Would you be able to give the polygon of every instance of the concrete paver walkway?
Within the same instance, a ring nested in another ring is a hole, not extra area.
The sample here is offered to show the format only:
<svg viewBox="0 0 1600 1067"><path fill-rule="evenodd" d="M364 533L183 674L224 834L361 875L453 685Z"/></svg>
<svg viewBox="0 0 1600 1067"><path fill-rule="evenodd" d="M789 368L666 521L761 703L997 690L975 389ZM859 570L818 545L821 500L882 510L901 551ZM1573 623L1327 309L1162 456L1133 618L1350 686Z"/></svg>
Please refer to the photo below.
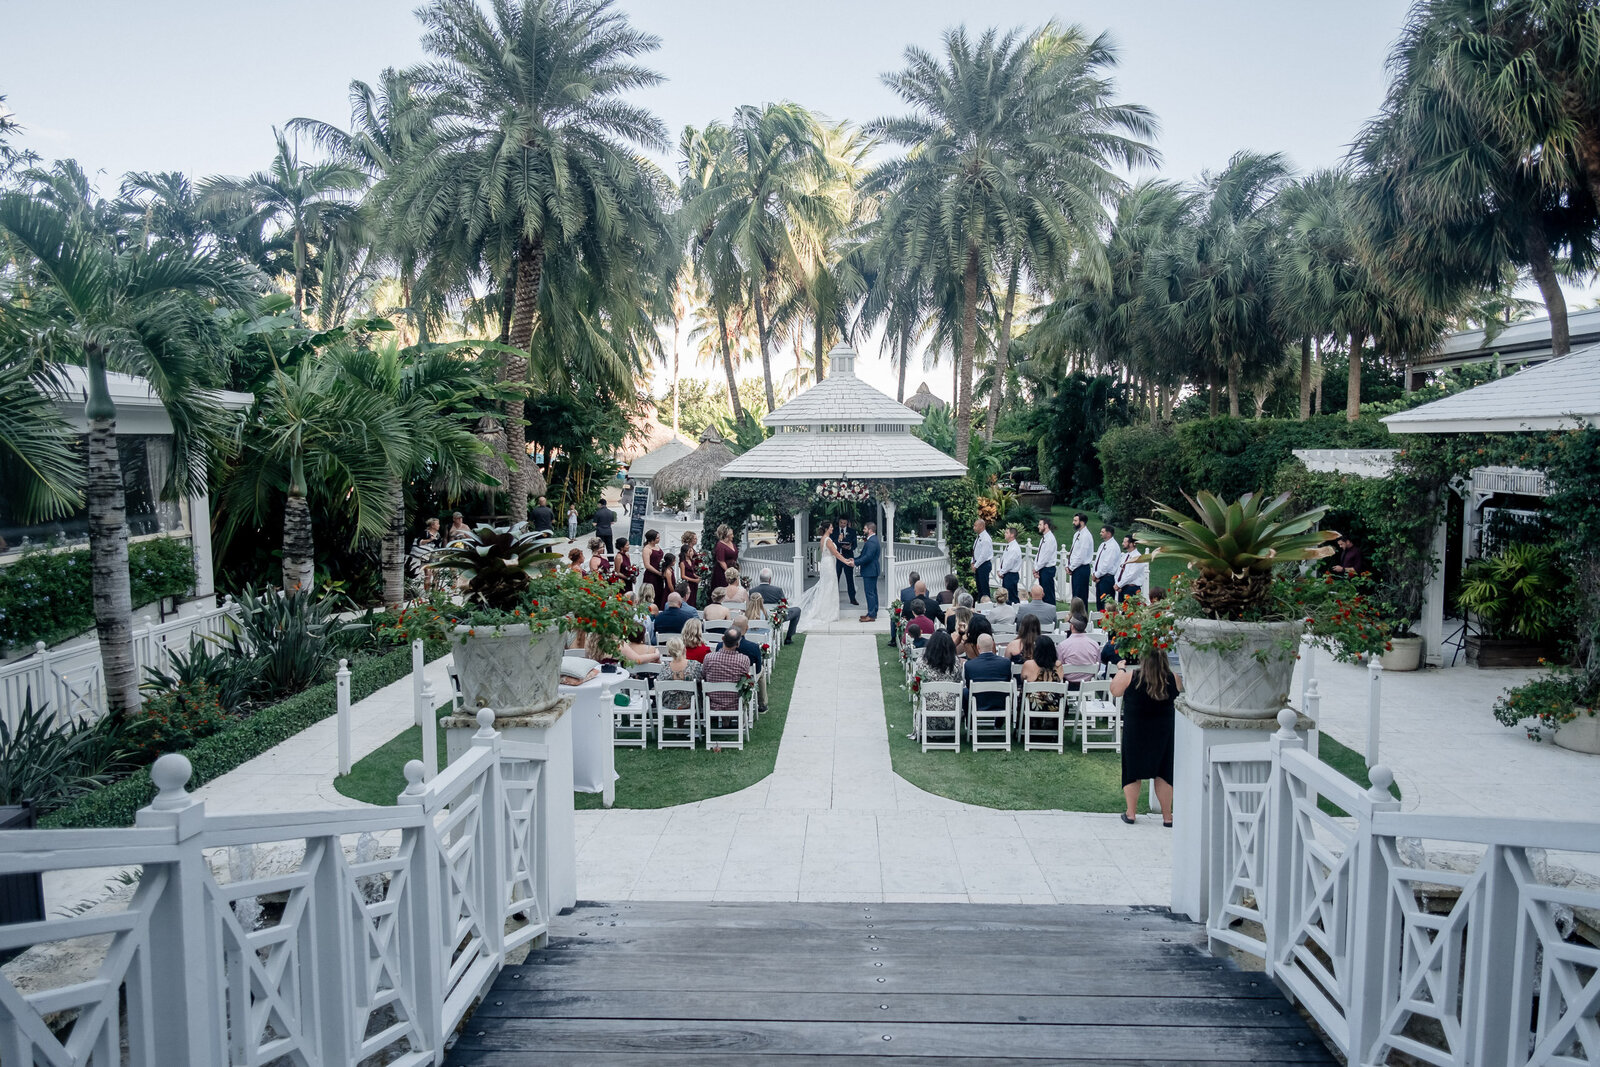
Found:
<svg viewBox="0 0 1600 1067"><path fill-rule="evenodd" d="M1170 832L1152 818L1128 827L1114 815L1049 812L1002 812L958 803L924 792L895 775L891 767L874 636L820 632L808 635L773 776L734 794L668 809L578 812L578 891L586 899L1166 904L1170 895Z"/></svg>

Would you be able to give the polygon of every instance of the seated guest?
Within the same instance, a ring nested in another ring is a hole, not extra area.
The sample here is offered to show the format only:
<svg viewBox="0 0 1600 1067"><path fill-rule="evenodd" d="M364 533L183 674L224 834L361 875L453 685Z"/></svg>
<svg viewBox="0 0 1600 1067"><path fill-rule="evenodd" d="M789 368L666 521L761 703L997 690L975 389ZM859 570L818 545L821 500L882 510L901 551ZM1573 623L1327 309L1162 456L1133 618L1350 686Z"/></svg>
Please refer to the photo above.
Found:
<svg viewBox="0 0 1600 1067"><path fill-rule="evenodd" d="M908 576L908 586L899 591L898 597L904 613L909 617L911 604L916 595L915 586L921 580L919 572L911 571ZM891 633L891 645L898 643L898 620L891 615L890 623Z"/></svg>
<svg viewBox="0 0 1600 1067"><path fill-rule="evenodd" d="M743 603L749 595L741 583L739 570L735 567L728 567L727 572L727 584L725 588L724 604Z"/></svg>
<svg viewBox="0 0 1600 1067"><path fill-rule="evenodd" d="M702 679L707 682L736 683L750 674L752 663L740 649L740 633L731 627L723 636L720 646L706 656L702 665ZM708 712L721 712L720 718L726 718L737 713L739 704L737 693L711 693L708 698Z"/></svg>
<svg viewBox="0 0 1600 1067"><path fill-rule="evenodd" d="M964 658L971 659L978 655L977 643L979 636L988 635L993 641L993 629L988 619L981 615L974 615L964 635L964 642L958 647L958 651Z"/></svg>
<svg viewBox="0 0 1600 1067"><path fill-rule="evenodd" d="M704 618L708 621L718 621L727 620L730 616L729 610L724 602L725 589L717 588L712 591L709 602L704 613Z"/></svg>
<svg viewBox="0 0 1600 1067"><path fill-rule="evenodd" d="M953 573L946 576L943 590L938 594L937 601L940 606L950 606L954 605L959 588L959 580Z"/></svg>
<svg viewBox="0 0 1600 1067"><path fill-rule="evenodd" d="M701 662L712 649L704 642L702 621L696 618L687 620L684 624L681 633L682 642L688 658L697 662Z"/></svg>
<svg viewBox="0 0 1600 1067"><path fill-rule="evenodd" d="M915 628L916 633L912 635L918 647L922 647L923 643L939 628L937 623L928 615L928 602L921 596L912 601L912 616L907 623L908 632Z"/></svg>
<svg viewBox="0 0 1600 1067"><path fill-rule="evenodd" d="M1047 603L1044 598L1044 590L1041 584L1035 583L1028 591L1029 600L1017 610L1018 629L1020 633L1021 620L1026 617L1036 618L1042 631L1053 630L1056 624L1056 609L1054 603Z"/></svg>
<svg viewBox="0 0 1600 1067"><path fill-rule="evenodd" d="M1009 602L1009 594L1004 588L1000 588L995 591L993 603L982 611L983 615L988 618L992 625L1005 626L1015 626L1017 614L1017 608Z"/></svg>
<svg viewBox="0 0 1600 1067"><path fill-rule="evenodd" d="M1012 677L1011 662L996 652L993 634L980 634L976 642L977 655L967 661L963 668L963 677L968 684L975 682L1010 682ZM1004 695L997 693L984 693L975 698L978 711L998 711L1004 708Z"/></svg>
<svg viewBox="0 0 1600 1067"><path fill-rule="evenodd" d="M760 582L748 591L753 596L760 595L765 604L775 607L780 603L786 601L787 597L783 590L773 583L773 571L769 568L763 568L759 574ZM786 645L792 642L800 617L800 609L796 606L788 606L787 611L787 629L784 639Z"/></svg>
<svg viewBox="0 0 1600 1067"><path fill-rule="evenodd" d="M643 663L661 663L660 651L652 644L646 643L644 627L634 627L620 648L620 659L624 666L631 666Z"/></svg>
<svg viewBox="0 0 1600 1067"><path fill-rule="evenodd" d="M730 627L730 631L738 634L738 649L751 663L757 679L757 702L758 710L764 713L767 709L767 692L766 679L762 672L762 654L759 644L748 637L747 632L741 623Z"/></svg>
<svg viewBox="0 0 1600 1067"><path fill-rule="evenodd" d="M681 633L684 625L689 619L696 618L697 614L694 609L686 606L678 593L674 592L668 595L666 608L655 617L655 633L660 635Z"/></svg>
<svg viewBox="0 0 1600 1067"><path fill-rule="evenodd" d="M1032 615L1022 615L1018 618L1016 638L1006 645L1004 653L1014 664L1024 664L1031 656L1036 643L1042 631L1038 618Z"/></svg>
<svg viewBox="0 0 1600 1067"><path fill-rule="evenodd" d="M689 655L683 640L677 636L669 639L666 646L665 669L659 677L663 680L696 682L701 678L702 663ZM692 693L661 693L661 705L664 710L687 712L691 707Z"/></svg>
<svg viewBox="0 0 1600 1067"><path fill-rule="evenodd" d="M1036 640L1031 654L1023 664L1021 678L1026 682L1059 682L1064 679L1058 662L1055 644L1047 636L1039 636Z"/></svg>
<svg viewBox="0 0 1600 1067"><path fill-rule="evenodd" d="M1065 680L1075 689L1081 681L1092 680L1098 671L1100 660L1100 648L1097 642L1086 634L1086 619L1075 615L1071 621L1071 632L1057 646L1057 655Z"/></svg>
<svg viewBox="0 0 1600 1067"><path fill-rule="evenodd" d="M956 647L949 633L941 631L934 634L925 646L915 669L915 674L923 682L962 682L964 676L957 658ZM960 714L959 701L955 694L929 694L922 697L924 722L935 716L943 717L946 721L936 724L939 729L950 729L949 718Z"/></svg>
<svg viewBox="0 0 1600 1067"><path fill-rule="evenodd" d="M959 644L963 640L965 631L975 612L971 594L962 591L957 596L953 610L946 617L946 627L955 642Z"/></svg>

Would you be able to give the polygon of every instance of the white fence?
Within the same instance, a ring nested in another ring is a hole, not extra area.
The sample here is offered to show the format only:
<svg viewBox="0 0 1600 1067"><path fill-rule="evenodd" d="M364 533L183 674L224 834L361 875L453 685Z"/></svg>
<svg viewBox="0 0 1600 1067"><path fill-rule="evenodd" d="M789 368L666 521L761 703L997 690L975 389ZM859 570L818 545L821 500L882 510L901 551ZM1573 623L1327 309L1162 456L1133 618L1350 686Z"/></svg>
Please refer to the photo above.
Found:
<svg viewBox="0 0 1600 1067"><path fill-rule="evenodd" d="M412 1065L443 1062L445 1041L497 974L509 951L543 938L548 928L548 881L544 745L506 742L492 729L493 713L484 711L470 751L424 786L417 761L407 766L408 787L394 809L211 817L185 789L190 767L181 756L164 756L153 772L162 792L129 830L0 831L0 875L139 864L142 872L125 912L105 909L0 928L0 953L82 938L106 938L109 946L94 978L51 990L25 990L0 974L0 1062L58 1067L299 1064L350 1067L365 1061ZM247 863L229 880L217 870L228 851L262 847L290 859L258 877Z"/></svg>
<svg viewBox="0 0 1600 1067"><path fill-rule="evenodd" d="M70 648L53 650L37 642L34 653L0 667L0 714L12 727L29 697L36 708L47 703L58 718L101 715L106 709L102 666L98 646L93 641ZM170 665L172 652L186 653L193 641L223 634L240 610L229 596L223 605L159 623L147 615L133 632L133 650L141 682L146 677L146 668L164 670Z"/></svg>
<svg viewBox="0 0 1600 1067"><path fill-rule="evenodd" d="M1293 733L1294 712L1285 712L1269 742L1211 748L1204 828L1210 882L1207 927L1213 946L1229 945L1263 960L1266 972L1317 1021L1353 1066L1422 1062L1449 1067L1600 1064L1600 947L1572 936L1576 915L1594 924L1600 891L1553 876L1557 853L1600 854L1600 824L1401 813L1387 789L1393 777L1381 767L1372 768L1373 789L1364 790L1308 754ZM1450 846L1448 870L1425 865L1425 843ZM1348 814L1337 818L1318 808L1321 797Z"/></svg>

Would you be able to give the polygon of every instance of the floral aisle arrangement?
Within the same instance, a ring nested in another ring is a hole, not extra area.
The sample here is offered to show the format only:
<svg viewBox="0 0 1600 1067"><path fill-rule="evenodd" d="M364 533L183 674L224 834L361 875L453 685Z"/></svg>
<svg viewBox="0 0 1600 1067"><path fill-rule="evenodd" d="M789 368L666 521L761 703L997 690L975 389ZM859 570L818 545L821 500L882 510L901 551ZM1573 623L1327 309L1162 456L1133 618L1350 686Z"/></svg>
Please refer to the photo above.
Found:
<svg viewBox="0 0 1600 1067"><path fill-rule="evenodd" d="M786 599L778 601L775 605L768 606L774 632L776 632L787 623L790 608Z"/></svg>
<svg viewBox="0 0 1600 1067"><path fill-rule="evenodd" d="M871 498L871 491L865 482L852 479L830 479L818 483L814 490L814 496L823 502L836 504L851 503L860 504L868 502Z"/></svg>

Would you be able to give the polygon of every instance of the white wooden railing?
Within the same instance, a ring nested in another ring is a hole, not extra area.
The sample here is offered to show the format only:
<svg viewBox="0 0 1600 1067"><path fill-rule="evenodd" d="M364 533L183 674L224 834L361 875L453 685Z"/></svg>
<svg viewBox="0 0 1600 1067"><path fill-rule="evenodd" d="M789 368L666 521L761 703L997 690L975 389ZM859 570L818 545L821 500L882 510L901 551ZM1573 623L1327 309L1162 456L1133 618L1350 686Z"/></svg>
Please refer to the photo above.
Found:
<svg viewBox="0 0 1600 1067"><path fill-rule="evenodd" d="M406 766L408 785L395 808L214 817L185 788L191 770L183 756L164 755L152 771L161 792L130 829L0 831L0 875L139 865L138 885L124 911L102 909L0 928L0 953L95 936L110 940L94 978L51 990L20 988L10 978L27 957L0 973L0 1063L60 1067L297 1064L350 1067L365 1061L410 1065L442 1063L445 1042L497 974L509 951L545 938L548 919L546 745L507 742L493 728L493 712L483 711L470 751L424 785L418 760ZM247 863L233 879L218 873L230 849L279 858L258 877Z"/></svg>
<svg viewBox="0 0 1600 1067"><path fill-rule="evenodd" d="M48 703L57 718L96 717L106 710L102 665L97 643L90 642L63 649L51 649L38 641L32 654L0 666L0 714L8 725L13 725L29 697L36 708ZM209 608L194 614L158 622L148 615L133 632L134 657L141 681L146 677L146 669L167 670L173 653L186 653L193 641L223 634L240 611L230 595L221 606Z"/></svg>
<svg viewBox="0 0 1600 1067"><path fill-rule="evenodd" d="M1351 1064L1366 1067L1394 1062L1489 1067L1600 1064L1600 947L1571 936L1575 909L1592 921L1600 891L1551 877L1553 853L1600 854L1600 824L1401 813L1387 789L1394 777L1379 765L1371 768L1372 788L1365 790L1309 755L1294 734L1295 713L1285 711L1270 742L1212 747L1203 826L1210 882L1207 930L1215 951L1226 945L1262 959L1266 972L1313 1017ZM1424 842L1451 845L1449 870L1426 865ZM1348 814L1336 818L1318 808L1320 796Z"/></svg>

